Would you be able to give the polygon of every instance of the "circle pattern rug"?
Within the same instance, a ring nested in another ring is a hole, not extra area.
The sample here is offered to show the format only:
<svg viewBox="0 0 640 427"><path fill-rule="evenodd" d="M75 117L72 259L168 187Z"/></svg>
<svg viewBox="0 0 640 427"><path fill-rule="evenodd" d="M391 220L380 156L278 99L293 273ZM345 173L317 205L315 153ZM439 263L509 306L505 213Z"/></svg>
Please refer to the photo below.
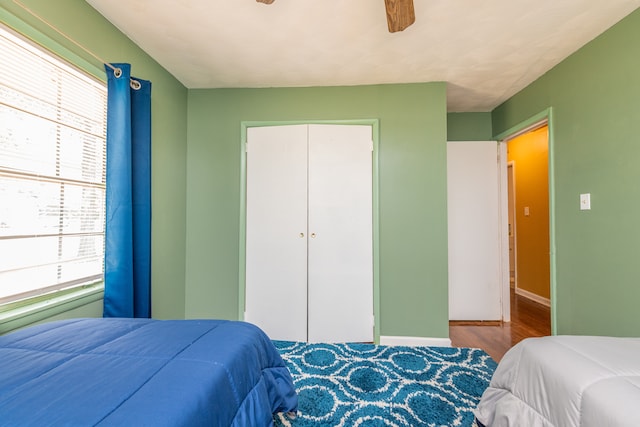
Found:
<svg viewBox="0 0 640 427"><path fill-rule="evenodd" d="M299 400L298 411L293 419L285 414L278 414L273 421L276 426L300 427L315 426L373 427L382 426L474 426L473 412L483 392L488 386L497 364L483 350L468 348L385 346L369 344L311 344L296 342L274 341L293 378Z"/></svg>

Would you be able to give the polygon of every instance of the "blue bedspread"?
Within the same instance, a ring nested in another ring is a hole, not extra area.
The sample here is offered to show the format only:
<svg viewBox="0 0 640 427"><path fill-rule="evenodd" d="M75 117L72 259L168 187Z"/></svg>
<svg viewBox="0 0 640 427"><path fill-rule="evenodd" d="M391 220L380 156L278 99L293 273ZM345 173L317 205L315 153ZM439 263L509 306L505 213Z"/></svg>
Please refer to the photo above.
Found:
<svg viewBox="0 0 640 427"><path fill-rule="evenodd" d="M0 337L0 425L5 426L267 426L272 425L272 413L296 411L297 398L290 374L273 344L259 328L248 323L216 320L180 320L112 319L76 319L53 322L28 328Z"/></svg>

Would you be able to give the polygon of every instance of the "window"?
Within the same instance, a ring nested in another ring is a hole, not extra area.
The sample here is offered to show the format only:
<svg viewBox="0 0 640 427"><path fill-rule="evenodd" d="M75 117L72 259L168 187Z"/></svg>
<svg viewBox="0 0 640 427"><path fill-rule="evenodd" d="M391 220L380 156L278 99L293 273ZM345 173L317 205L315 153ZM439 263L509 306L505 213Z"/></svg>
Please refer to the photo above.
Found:
<svg viewBox="0 0 640 427"><path fill-rule="evenodd" d="M0 151L0 304L102 281L104 269L106 106L107 89L105 83L98 81L10 31L0 26Z"/></svg>

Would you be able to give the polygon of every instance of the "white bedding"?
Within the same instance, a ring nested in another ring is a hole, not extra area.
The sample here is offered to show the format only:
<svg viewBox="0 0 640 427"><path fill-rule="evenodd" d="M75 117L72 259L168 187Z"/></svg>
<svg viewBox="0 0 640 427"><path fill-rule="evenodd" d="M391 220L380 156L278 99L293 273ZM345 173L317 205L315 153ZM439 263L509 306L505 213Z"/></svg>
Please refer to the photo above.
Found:
<svg viewBox="0 0 640 427"><path fill-rule="evenodd" d="M477 419L487 427L519 426L526 427L589 427L640 426L640 338L589 337L585 336L555 336L525 339L507 352L497 367L489 387L484 393L475 413Z"/></svg>

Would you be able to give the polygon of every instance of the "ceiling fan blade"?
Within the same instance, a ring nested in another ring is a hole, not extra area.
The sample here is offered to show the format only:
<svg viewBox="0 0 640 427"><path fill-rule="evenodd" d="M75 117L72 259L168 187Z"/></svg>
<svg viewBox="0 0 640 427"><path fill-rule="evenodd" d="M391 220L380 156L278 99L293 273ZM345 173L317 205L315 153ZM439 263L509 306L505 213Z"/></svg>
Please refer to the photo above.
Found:
<svg viewBox="0 0 640 427"><path fill-rule="evenodd" d="M267 4L271 4L275 1L273 0L255 0L258 2Z"/></svg>
<svg viewBox="0 0 640 427"><path fill-rule="evenodd" d="M386 13L389 32L393 33L394 32L402 31L415 22L415 14L413 0L385 0Z"/></svg>

